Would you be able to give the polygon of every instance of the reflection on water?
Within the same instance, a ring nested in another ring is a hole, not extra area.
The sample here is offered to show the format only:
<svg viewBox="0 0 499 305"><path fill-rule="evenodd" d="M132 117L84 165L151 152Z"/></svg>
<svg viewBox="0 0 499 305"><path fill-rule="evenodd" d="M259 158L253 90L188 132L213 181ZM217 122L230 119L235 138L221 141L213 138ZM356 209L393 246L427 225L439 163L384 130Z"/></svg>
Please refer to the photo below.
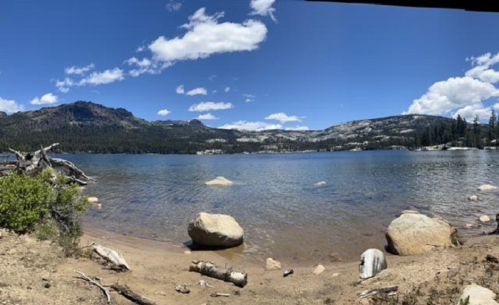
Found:
<svg viewBox="0 0 499 305"><path fill-rule="evenodd" d="M188 156L180 155L63 155L91 175L97 177L98 183L89 186L86 193L100 198L104 205L101 211L91 210L85 222L101 228L135 236L150 238L180 244L188 240L187 223L200 211L229 214L235 217L245 230L246 242L245 253L261 257L272 256L283 260L308 261L312 260L326 262L340 257L355 258L369 247L382 248L385 243L384 233L390 221L404 209L415 209L428 214L442 216L459 228L465 223L474 223L479 215L485 213L492 215L499 211L499 193L484 193L479 202L468 202L467 195L477 194L476 187L484 183L499 184L499 152L488 151L424 152L392 151L376 151L353 153L346 152L311 154L259 155ZM220 189L205 186L204 182L217 176L223 176L236 182L234 186ZM466 234L478 234L493 227L469 231L459 230ZM312 186L319 181L326 181L328 186L319 188Z"/></svg>

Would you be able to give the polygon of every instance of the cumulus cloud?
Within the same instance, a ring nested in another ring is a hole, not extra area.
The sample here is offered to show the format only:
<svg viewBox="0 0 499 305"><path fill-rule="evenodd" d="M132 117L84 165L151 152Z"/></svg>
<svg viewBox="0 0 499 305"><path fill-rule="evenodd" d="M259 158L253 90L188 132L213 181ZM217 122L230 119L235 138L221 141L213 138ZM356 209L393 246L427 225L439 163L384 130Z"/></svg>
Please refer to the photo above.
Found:
<svg viewBox="0 0 499 305"><path fill-rule="evenodd" d="M222 12L211 15L206 14L205 8L201 8L188 18L190 22L181 26L188 31L183 36L170 39L161 36L149 45L149 48L152 53L155 60L166 62L172 62L186 60L194 60L208 57L215 54L232 52L251 51L257 49L260 43L265 40L267 32L267 28L262 22L250 19L242 23L237 23L227 22L219 23L219 21L225 14Z"/></svg>
<svg viewBox="0 0 499 305"><path fill-rule="evenodd" d="M70 89L69 88L75 85L75 82L72 80L74 79L68 78L67 77L63 80L56 80L56 86L58 90L59 91L65 93L69 92Z"/></svg>
<svg viewBox="0 0 499 305"><path fill-rule="evenodd" d="M169 11L171 12L180 10L182 6L182 4L181 2L177 2L169 0L171 1L165 5L165 8Z"/></svg>
<svg viewBox="0 0 499 305"><path fill-rule="evenodd" d="M251 94L243 94L246 103L253 102L255 100L256 96Z"/></svg>
<svg viewBox="0 0 499 305"><path fill-rule="evenodd" d="M25 108L21 105L17 104L15 100L10 100L4 99L0 97L0 111L8 113L13 113L21 111L25 110L23 109Z"/></svg>
<svg viewBox="0 0 499 305"><path fill-rule="evenodd" d="M184 86L183 85L179 85L176 89L176 93L179 94L184 94L185 92Z"/></svg>
<svg viewBox="0 0 499 305"><path fill-rule="evenodd" d="M229 91L230 93L231 88L229 87L225 87L224 92L228 93Z"/></svg>
<svg viewBox="0 0 499 305"><path fill-rule="evenodd" d="M210 113L206 113L208 114L203 114L198 116L197 119L200 120L217 120L220 118L216 117Z"/></svg>
<svg viewBox="0 0 499 305"><path fill-rule="evenodd" d="M250 131L259 131L270 130L281 129L284 127L280 124L270 124L270 123L255 121L257 122L243 121L238 121L231 124L226 124L222 126L221 126L217 128L224 129L232 129Z"/></svg>
<svg viewBox="0 0 499 305"><path fill-rule="evenodd" d="M476 114L483 120L487 119L491 112L492 106L485 106L483 102L488 102L499 97L499 89L493 85L499 81L499 72L494 69L495 65L499 64L499 53L495 54L487 53L480 56L466 59L471 62L472 68L465 72L465 75L461 77L452 77L446 80L434 83L423 96L415 100L404 114L417 114L446 115L450 114L455 117L459 115L471 120Z"/></svg>
<svg viewBox="0 0 499 305"><path fill-rule="evenodd" d="M114 82L123 80L124 78L124 73L123 69L115 68L111 70L106 70L102 72L94 72L89 75L83 79L78 83L79 86L92 85L96 85L109 84Z"/></svg>
<svg viewBox="0 0 499 305"><path fill-rule="evenodd" d="M166 116L172 113L170 112L172 111L170 111L166 109L161 109L163 110L159 110L157 114L157 115L162 116Z"/></svg>
<svg viewBox="0 0 499 305"><path fill-rule="evenodd" d="M172 65L171 64L165 63L160 63L156 61L151 60L147 58L143 58L142 60L137 59L136 57L132 57L124 62L130 66L133 66L134 68L128 72L131 76L136 77L146 73L149 74L157 74L161 73L165 69Z"/></svg>
<svg viewBox="0 0 499 305"><path fill-rule="evenodd" d="M188 111L195 112L202 112L218 110L225 110L233 108L233 107L232 103L216 102L203 102L201 103L192 105L188 110Z"/></svg>
<svg viewBox="0 0 499 305"><path fill-rule="evenodd" d="M301 122L301 121L300 117L293 115L291 116L286 114L282 112L278 113L274 113L264 118L267 120L274 120L278 121L282 124L285 124L289 122Z"/></svg>
<svg viewBox="0 0 499 305"><path fill-rule="evenodd" d="M286 128L286 130L293 131L305 131L310 130L308 126L293 126L295 127L290 127Z"/></svg>
<svg viewBox="0 0 499 305"><path fill-rule="evenodd" d="M55 95L51 93L47 93L40 98L39 97L35 97L31 102L32 105L42 105L53 104L58 102L58 97Z"/></svg>
<svg viewBox="0 0 499 305"><path fill-rule="evenodd" d="M65 73L69 75L81 75L85 74L89 71L93 69L95 67L93 63L83 67L72 66L72 67L65 68Z"/></svg>
<svg viewBox="0 0 499 305"><path fill-rule="evenodd" d="M252 9L251 15L253 15L270 16L273 21L275 22L277 21L274 15L275 10L276 9L271 6L274 4L275 0L251 0L250 5Z"/></svg>
<svg viewBox="0 0 499 305"><path fill-rule="evenodd" d="M207 90L204 88L201 87L190 90L185 94L191 96L198 95L207 95Z"/></svg>
<svg viewBox="0 0 499 305"><path fill-rule="evenodd" d="M218 76L216 75L212 75L207 78L211 81L212 81Z"/></svg>

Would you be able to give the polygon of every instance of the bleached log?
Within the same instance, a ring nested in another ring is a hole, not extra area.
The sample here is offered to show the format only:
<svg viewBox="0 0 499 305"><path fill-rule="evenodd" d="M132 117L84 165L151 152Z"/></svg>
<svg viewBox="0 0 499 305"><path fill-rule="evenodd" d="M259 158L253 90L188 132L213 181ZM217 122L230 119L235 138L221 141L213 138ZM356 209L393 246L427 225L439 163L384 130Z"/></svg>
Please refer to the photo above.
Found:
<svg viewBox="0 0 499 305"><path fill-rule="evenodd" d="M193 261L189 267L189 271L193 272L197 272L207 276L227 282L231 282L235 284L235 285L239 287L243 287L247 284L248 280L247 279L248 275L246 273L238 272L233 271L232 268L224 269L226 268L219 268L211 263L207 262L203 262Z"/></svg>
<svg viewBox="0 0 499 305"><path fill-rule="evenodd" d="M366 290L361 293L359 297L361 299L369 297L376 295L383 294L389 296L391 296L397 294L398 290L398 286L388 286L390 287L386 287L375 289Z"/></svg>
<svg viewBox="0 0 499 305"><path fill-rule="evenodd" d="M112 264L120 269L125 270L131 270L131 269L124 259L120 254L113 250L102 246L100 245L94 245L96 244L92 245L93 250L100 256Z"/></svg>
<svg viewBox="0 0 499 305"><path fill-rule="evenodd" d="M137 304L144 305L156 305L156 302L144 296L138 294L132 291L127 285L114 284L110 287L121 295Z"/></svg>
<svg viewBox="0 0 499 305"><path fill-rule="evenodd" d="M106 297L107 301L107 303L109 303L111 302L111 298L109 290L98 282L92 279L87 276L82 272L75 270L76 273L80 274L82 280L84 280L98 287L99 287Z"/></svg>
<svg viewBox="0 0 499 305"><path fill-rule="evenodd" d="M360 276L363 279L367 279L373 277L378 273L387 268L387 263L386 258L383 252L377 249L367 249L361 256L361 262L359 266Z"/></svg>

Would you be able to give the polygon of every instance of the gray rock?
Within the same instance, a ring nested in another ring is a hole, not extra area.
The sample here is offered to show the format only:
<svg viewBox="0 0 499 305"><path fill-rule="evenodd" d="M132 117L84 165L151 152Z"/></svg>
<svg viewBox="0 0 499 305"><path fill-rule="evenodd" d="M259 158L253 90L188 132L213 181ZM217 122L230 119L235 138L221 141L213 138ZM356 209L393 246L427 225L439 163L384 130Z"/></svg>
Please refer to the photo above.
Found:
<svg viewBox="0 0 499 305"><path fill-rule="evenodd" d="M194 220L189 223L188 229L188 233L194 243L204 246L215 247L232 247L237 246L243 243L244 231L234 218L228 215L220 214L199 213Z"/></svg>

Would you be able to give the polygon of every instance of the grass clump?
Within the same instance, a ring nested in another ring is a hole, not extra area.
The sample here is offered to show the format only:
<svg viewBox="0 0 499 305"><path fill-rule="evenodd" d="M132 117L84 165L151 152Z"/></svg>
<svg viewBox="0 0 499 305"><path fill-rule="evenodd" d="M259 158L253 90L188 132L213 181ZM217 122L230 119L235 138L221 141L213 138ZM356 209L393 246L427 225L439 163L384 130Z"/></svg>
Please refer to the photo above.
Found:
<svg viewBox="0 0 499 305"><path fill-rule="evenodd" d="M89 205L88 199L80 195L76 184L68 184L64 176L58 176L54 180L51 171L44 171L36 177L31 177L21 174L14 174L0 179L0 226L14 231L19 234L34 233L40 240L52 240L58 242L67 256L77 255L79 239L82 235L81 220Z"/></svg>

